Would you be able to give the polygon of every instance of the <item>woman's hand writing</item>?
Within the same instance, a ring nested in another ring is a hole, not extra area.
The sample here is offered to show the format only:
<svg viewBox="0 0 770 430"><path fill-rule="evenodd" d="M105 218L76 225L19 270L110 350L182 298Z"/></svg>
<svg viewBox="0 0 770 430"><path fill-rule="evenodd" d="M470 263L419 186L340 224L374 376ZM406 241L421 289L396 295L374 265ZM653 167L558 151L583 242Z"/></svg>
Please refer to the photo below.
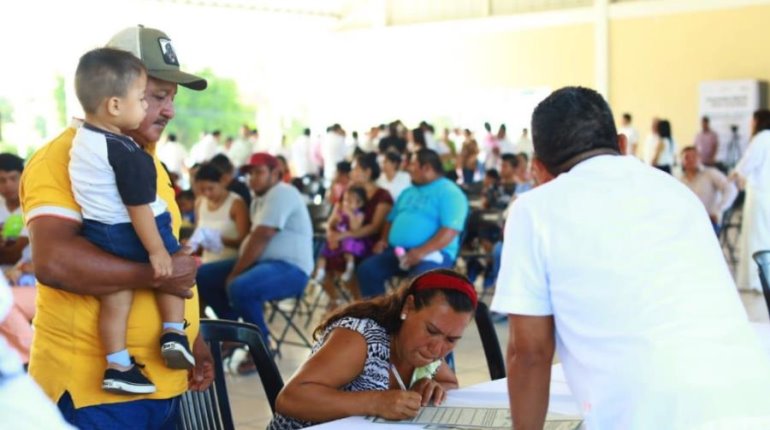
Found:
<svg viewBox="0 0 770 430"><path fill-rule="evenodd" d="M421 396L421 406L427 406L432 403L433 405L438 406L446 399L446 391L439 383L430 378L425 377L413 384L410 390L419 393Z"/></svg>
<svg viewBox="0 0 770 430"><path fill-rule="evenodd" d="M391 420L402 420L415 417L419 413L420 406L421 394L414 391L394 390L388 390L377 393L379 394L375 399L374 411L376 416Z"/></svg>

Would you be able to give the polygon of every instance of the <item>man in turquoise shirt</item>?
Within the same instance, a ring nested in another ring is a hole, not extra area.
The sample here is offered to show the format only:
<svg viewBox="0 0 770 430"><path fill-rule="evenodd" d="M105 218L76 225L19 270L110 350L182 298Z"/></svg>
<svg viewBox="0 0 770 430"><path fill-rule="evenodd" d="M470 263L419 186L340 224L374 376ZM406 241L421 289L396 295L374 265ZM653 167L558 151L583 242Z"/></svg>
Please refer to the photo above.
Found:
<svg viewBox="0 0 770 430"><path fill-rule="evenodd" d="M459 234L463 230L468 211L468 201L460 188L454 183L444 177L441 159L435 151L424 149L413 154L408 168L413 185L402 192L388 216L382 231L381 238L374 246L374 255L364 261L357 270L357 275L361 292L364 297L372 297L384 294L386 280L395 275L415 276L431 269L453 267L460 246ZM399 258L396 254L396 248L402 248L407 252Z"/></svg>

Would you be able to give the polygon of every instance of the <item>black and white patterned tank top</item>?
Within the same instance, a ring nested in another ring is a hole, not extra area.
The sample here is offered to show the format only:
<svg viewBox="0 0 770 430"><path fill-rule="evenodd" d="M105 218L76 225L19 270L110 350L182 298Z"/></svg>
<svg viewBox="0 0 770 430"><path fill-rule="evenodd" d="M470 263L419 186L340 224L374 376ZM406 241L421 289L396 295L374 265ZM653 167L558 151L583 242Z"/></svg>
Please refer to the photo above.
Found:
<svg viewBox="0 0 770 430"><path fill-rule="evenodd" d="M344 391L354 392L363 391L383 391L389 389L390 339L384 328L371 319L361 319L349 317L344 317L334 322L324 330L319 339L313 347L312 353L316 352L325 342L332 330L339 328L344 328L358 332L365 338L367 346L367 356L362 373L355 379L340 389ZM301 429L316 424L312 422L298 420L276 413L267 428L269 430L292 430Z"/></svg>

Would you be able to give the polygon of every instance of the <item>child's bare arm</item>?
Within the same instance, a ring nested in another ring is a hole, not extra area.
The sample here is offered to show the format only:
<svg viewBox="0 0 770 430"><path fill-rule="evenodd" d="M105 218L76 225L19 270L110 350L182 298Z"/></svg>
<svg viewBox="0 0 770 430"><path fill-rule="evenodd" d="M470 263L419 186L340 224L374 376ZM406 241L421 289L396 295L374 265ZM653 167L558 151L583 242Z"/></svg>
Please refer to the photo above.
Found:
<svg viewBox="0 0 770 430"><path fill-rule="evenodd" d="M172 267L171 258L164 245L157 227L153 213L149 205L139 205L137 206L127 206L127 208L132 224L144 247L147 251L149 255L151 264L154 270L156 278L160 278L167 277L172 275Z"/></svg>
<svg viewBox="0 0 770 430"><path fill-rule="evenodd" d="M362 213L356 213L354 212L349 215L350 223L350 230L354 230L358 229L363 225L364 219L364 214Z"/></svg>

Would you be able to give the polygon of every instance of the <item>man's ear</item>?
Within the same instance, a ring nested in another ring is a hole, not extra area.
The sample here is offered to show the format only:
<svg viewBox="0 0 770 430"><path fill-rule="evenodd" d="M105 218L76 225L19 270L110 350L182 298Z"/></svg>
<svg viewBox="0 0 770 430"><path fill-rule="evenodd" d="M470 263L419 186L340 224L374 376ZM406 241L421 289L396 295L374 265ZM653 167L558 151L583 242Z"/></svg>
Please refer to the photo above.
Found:
<svg viewBox="0 0 770 430"><path fill-rule="evenodd" d="M627 151L628 151L628 143L627 136L621 133L617 135L617 141L619 149L621 154L625 155L629 155Z"/></svg>
<svg viewBox="0 0 770 430"><path fill-rule="evenodd" d="M554 174L551 174L542 162L535 156L532 161L532 175L535 180L536 185L541 185L546 183L555 178Z"/></svg>

